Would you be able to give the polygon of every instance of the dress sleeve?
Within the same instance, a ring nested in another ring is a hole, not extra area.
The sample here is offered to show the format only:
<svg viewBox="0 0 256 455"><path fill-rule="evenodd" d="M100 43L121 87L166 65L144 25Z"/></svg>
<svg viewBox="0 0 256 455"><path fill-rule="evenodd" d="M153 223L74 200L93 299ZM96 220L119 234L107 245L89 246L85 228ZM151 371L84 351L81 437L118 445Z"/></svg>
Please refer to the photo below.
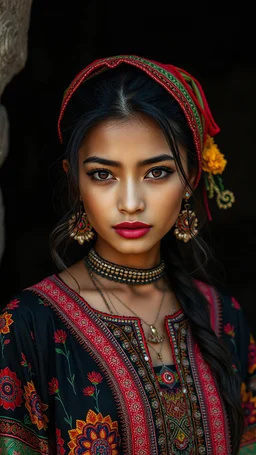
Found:
<svg viewBox="0 0 256 455"><path fill-rule="evenodd" d="M239 455L243 455L256 454L256 344L247 320L243 311L237 300L233 297L228 297L224 303L223 316L223 337L231 352L233 359L233 369L238 372L241 379L241 399L244 410L244 430L240 446Z"/></svg>
<svg viewBox="0 0 256 455"><path fill-rule="evenodd" d="M38 319L43 327L44 323L43 314L40 314L40 301L34 294L28 291L23 291L7 305L0 315L0 454L8 454L51 455L55 453L50 421L48 395L47 387L42 386L48 382L45 378L47 372L47 360L42 340L38 335ZM39 318L36 316L39 311Z"/></svg>

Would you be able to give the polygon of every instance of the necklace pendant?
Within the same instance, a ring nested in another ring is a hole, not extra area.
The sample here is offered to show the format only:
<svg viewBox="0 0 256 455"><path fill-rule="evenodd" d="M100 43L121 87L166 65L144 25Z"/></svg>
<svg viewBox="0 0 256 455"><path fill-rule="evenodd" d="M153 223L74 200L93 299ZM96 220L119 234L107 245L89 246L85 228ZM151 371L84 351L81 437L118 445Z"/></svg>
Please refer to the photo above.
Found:
<svg viewBox="0 0 256 455"><path fill-rule="evenodd" d="M148 338L147 339L148 342L155 343L162 343L164 339L164 336L158 332L158 331L152 324L150 327L151 332Z"/></svg>

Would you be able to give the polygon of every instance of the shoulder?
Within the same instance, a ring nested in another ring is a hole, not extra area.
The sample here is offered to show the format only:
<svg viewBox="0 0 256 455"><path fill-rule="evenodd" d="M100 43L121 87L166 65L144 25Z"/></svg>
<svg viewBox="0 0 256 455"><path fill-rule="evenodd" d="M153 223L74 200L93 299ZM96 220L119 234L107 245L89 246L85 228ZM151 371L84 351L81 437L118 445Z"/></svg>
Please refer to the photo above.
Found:
<svg viewBox="0 0 256 455"><path fill-rule="evenodd" d="M46 288L49 283L52 282L54 275L52 275L33 285L13 295L13 297L1 311L1 318L5 318L10 317L17 322L22 323L30 324L34 324L36 320L41 321L52 316L53 313L50 304L50 302L46 294L44 295L38 291L41 288Z"/></svg>
<svg viewBox="0 0 256 455"><path fill-rule="evenodd" d="M246 377L248 366L248 360L250 360L248 353L253 342L252 332L244 312L240 304L232 293L224 292L213 286L200 282L195 283L209 302L211 325L216 334L228 349L232 357L233 365L234 369L240 372L242 378Z"/></svg>
<svg viewBox="0 0 256 455"><path fill-rule="evenodd" d="M214 329L220 336L229 332L233 329L234 330L239 331L243 329L248 325L242 308L235 296L231 293L226 292L219 288L208 284L201 281L196 280L195 284L197 288L204 296L207 300L209 304L210 313L211 317L211 322Z"/></svg>
<svg viewBox="0 0 256 455"><path fill-rule="evenodd" d="M231 310L236 315L237 310L241 311L241 306L232 293L225 292L221 289L217 287L198 280L194 280L195 285L199 291L207 300L211 307L218 303L221 307L222 311L226 311L230 312Z"/></svg>

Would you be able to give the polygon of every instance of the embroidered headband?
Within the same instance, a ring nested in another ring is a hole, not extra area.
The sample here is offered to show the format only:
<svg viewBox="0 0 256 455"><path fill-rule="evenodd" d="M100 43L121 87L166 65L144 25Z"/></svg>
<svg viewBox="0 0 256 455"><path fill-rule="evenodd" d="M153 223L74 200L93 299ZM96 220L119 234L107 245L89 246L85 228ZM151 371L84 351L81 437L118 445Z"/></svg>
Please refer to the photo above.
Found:
<svg viewBox="0 0 256 455"><path fill-rule="evenodd" d="M203 172L205 187L208 192L208 197L213 198L215 193L218 206L224 209L232 206L235 200L234 194L230 191L224 189L221 175L226 167L227 161L215 143L213 138L220 130L213 118L201 85L194 77L184 70L169 64L164 64L132 55L120 55L96 60L83 69L73 80L69 87L65 92L58 121L58 134L62 144L61 122L65 112L66 107L73 95L83 82L107 69L112 69L123 63L132 65L142 70L158 83L162 85L175 99L179 104L185 115L192 132L198 161L198 170L195 182L195 188L197 187ZM207 196L205 192L205 204L210 221L211 217L208 205Z"/></svg>

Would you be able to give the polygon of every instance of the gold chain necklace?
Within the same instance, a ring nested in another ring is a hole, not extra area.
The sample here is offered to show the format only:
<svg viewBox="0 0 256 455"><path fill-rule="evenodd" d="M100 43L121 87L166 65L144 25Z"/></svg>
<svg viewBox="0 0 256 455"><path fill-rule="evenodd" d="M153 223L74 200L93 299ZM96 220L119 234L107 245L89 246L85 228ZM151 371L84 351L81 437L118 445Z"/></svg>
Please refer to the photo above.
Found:
<svg viewBox="0 0 256 455"><path fill-rule="evenodd" d="M88 272L91 279L96 289L100 294L107 307L109 312L113 315L116 314L120 315L119 314L109 295L108 291L104 288L102 286L97 277L93 276L93 274L91 270L89 268ZM161 342L160 349L158 352L153 346L154 345L149 344L149 348L152 348L157 355L157 358L161 361L162 367L161 372L165 371L166 367L167 368L163 361L162 349L163 345ZM100 287L100 286L103 288L106 293L114 309L115 313L113 312ZM113 292L111 293L115 295ZM125 303L123 302L121 301L121 303ZM128 305L127 308L129 309Z"/></svg>
<svg viewBox="0 0 256 455"><path fill-rule="evenodd" d="M150 333L147 339L147 342L154 343L158 344L163 342L165 337L157 330L155 326L157 322L161 309L163 305L165 294L166 291L163 291L161 300L157 314L153 324L148 324L143 318L139 316L112 291L111 290L111 294L112 294L130 311L137 317L141 319L149 328L150 329Z"/></svg>
<svg viewBox="0 0 256 455"><path fill-rule="evenodd" d="M164 366L166 365L163 363L163 359L162 350L163 345L162 343L159 351L158 351L151 345L149 345L149 348L153 349L156 354L157 354L157 358L161 361L163 367Z"/></svg>
<svg viewBox="0 0 256 455"><path fill-rule="evenodd" d="M150 334L146 340L148 342L158 344L163 342L165 338L156 328L155 325L159 316L164 301L165 293L167 291L163 291L162 296L162 297L158 311L155 320L153 324L148 324L144 319L139 317L136 313L117 296L111 291L112 294L130 311L138 318L142 320L150 329L151 333ZM102 297L108 309L111 314L114 314L110 306L102 292L98 284L101 285L98 279L92 274L91 270L89 270L89 274L91 278L94 285ZM108 292L104 289L111 303L114 308L116 313L119 315L119 314L115 308L111 299L109 296Z"/></svg>

